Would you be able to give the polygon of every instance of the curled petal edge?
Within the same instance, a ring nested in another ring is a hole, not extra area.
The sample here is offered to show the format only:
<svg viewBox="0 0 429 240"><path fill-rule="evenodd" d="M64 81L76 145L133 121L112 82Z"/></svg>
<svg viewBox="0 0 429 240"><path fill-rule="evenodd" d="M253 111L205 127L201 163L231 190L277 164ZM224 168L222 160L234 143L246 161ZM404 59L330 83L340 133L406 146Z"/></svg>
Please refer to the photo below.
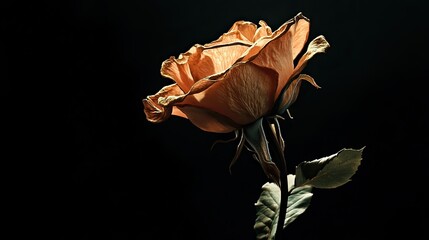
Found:
<svg viewBox="0 0 429 240"><path fill-rule="evenodd" d="M326 51L330 46L330 45L327 41L323 35L319 35L319 36L312 40L309 44L307 50L303 56L302 56L297 64L291 77L292 78L293 78L300 73L301 73L304 68L308 62L315 54L320 53L325 53Z"/></svg>
<svg viewBox="0 0 429 240"><path fill-rule="evenodd" d="M158 100L158 104L163 105L161 106L167 107L172 105L178 102L182 102L186 96L194 94L201 92L205 90L218 81L219 80L204 79L200 80L194 84L188 92L184 94L173 96L159 97Z"/></svg>
<svg viewBox="0 0 429 240"><path fill-rule="evenodd" d="M172 113L171 107L166 107L159 104L159 99L167 96L171 96L180 95L184 93L177 84L172 84L165 86L154 95L150 95L146 97L146 98L142 100L144 107L144 111L146 115L147 120L155 123L162 122L170 117Z"/></svg>
<svg viewBox="0 0 429 240"><path fill-rule="evenodd" d="M318 89L322 88L315 82L315 81L312 77L306 74L300 74L295 78L291 81L288 84L283 92L280 96L277 103L275 104L279 106L274 108L277 109L277 114L283 114L296 100L298 96L302 80L305 80Z"/></svg>
<svg viewBox="0 0 429 240"><path fill-rule="evenodd" d="M306 53L301 57L291 76L292 80L288 81L288 82L282 90L276 103L274 109L277 109L277 114L283 114L295 101L298 95L301 84L301 80L305 80L312 84L315 87L319 89L320 87L311 76L304 74L300 74L305 67L308 62L315 54L320 53L325 53L330 46L329 44L323 35L319 35L309 43Z"/></svg>

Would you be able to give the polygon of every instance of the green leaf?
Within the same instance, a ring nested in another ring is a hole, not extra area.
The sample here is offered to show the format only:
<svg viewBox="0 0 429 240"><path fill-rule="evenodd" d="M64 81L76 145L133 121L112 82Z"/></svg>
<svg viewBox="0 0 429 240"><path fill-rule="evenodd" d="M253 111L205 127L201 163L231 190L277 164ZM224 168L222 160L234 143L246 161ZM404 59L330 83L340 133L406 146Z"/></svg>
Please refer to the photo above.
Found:
<svg viewBox="0 0 429 240"><path fill-rule="evenodd" d="M279 206L281 195L281 191L277 184L271 183L265 183L262 187L262 192L255 206L256 206L257 217L254 226L255 232L256 230L258 240L274 240L279 217ZM311 193L312 187L307 185L291 189L288 199L286 218L283 227L284 228L292 222L308 208L313 194ZM293 180L295 176L291 174L288 175L288 180Z"/></svg>
<svg viewBox="0 0 429 240"><path fill-rule="evenodd" d="M357 170L361 162L363 148L359 149L343 149L333 155L312 161L306 161L299 164L296 168L296 173L295 186L309 185L318 188L335 188L348 182Z"/></svg>
<svg viewBox="0 0 429 240"><path fill-rule="evenodd" d="M308 185L304 185L293 189L292 190L289 195L288 199L286 217L285 222L283 228L284 228L292 222L307 209L310 204L313 193L311 192L312 188L312 187Z"/></svg>
<svg viewBox="0 0 429 240"><path fill-rule="evenodd" d="M280 191L280 189L276 184L267 182L262 187L262 191L260 196L258 200L255 205L257 214L256 213L257 217L254 226L256 233L256 239L261 240L274 240L278 222L279 214Z"/></svg>

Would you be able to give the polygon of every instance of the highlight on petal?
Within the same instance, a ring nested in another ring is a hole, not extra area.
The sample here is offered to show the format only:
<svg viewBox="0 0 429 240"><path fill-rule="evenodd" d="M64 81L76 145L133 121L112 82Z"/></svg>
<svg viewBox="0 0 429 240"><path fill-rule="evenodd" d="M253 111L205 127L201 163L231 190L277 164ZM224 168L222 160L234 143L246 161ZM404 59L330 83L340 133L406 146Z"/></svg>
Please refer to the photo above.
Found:
<svg viewBox="0 0 429 240"><path fill-rule="evenodd" d="M150 95L145 99L143 99L144 110L146 117L148 121L156 123L161 122L165 120L171 116L172 110L170 106L164 106L158 102L161 97L161 99L170 96L179 96L184 94L177 84L172 84L162 88L159 92L154 95Z"/></svg>
<svg viewBox="0 0 429 240"><path fill-rule="evenodd" d="M254 36L257 29L257 27L254 23L246 21L238 21L236 22L235 22L228 32L237 31L249 41L252 41Z"/></svg>
<svg viewBox="0 0 429 240"><path fill-rule="evenodd" d="M261 20L259 22L260 27L256 30L256 31L253 37L252 42L256 42L258 40L263 37L268 36L272 34L272 30L271 29L267 24L265 21Z"/></svg>
<svg viewBox="0 0 429 240"><path fill-rule="evenodd" d="M195 79L200 79L208 77L214 74L223 72L232 66L248 47L244 45L240 44L225 44L227 45L218 46L210 48L205 48L201 55L201 59L195 64L191 65L192 72ZM203 70L209 68L208 72Z"/></svg>
<svg viewBox="0 0 429 240"><path fill-rule="evenodd" d="M190 59L193 54L199 55L202 49L194 46L187 52L179 55L177 59L173 56L166 60L162 63L160 72L163 77L169 78L176 82L179 87L184 91L187 92L195 82L192 75L189 62L193 62Z"/></svg>
<svg viewBox="0 0 429 240"><path fill-rule="evenodd" d="M252 40L255 33L257 29L257 27L254 23L246 21L236 21L227 32L223 34L217 39L209 43L204 45L206 47L214 47L219 45L230 44L230 43L241 44L250 46L253 42Z"/></svg>
<svg viewBox="0 0 429 240"><path fill-rule="evenodd" d="M296 66L293 74L292 77L298 74L303 70L307 63L315 54L320 53L325 53L326 51L330 46L329 44L323 35L320 35L314 39L310 42L306 52L301 58Z"/></svg>
<svg viewBox="0 0 429 240"><path fill-rule="evenodd" d="M172 56L163 62L161 68L161 75L171 79L177 83L183 91L188 92L193 84L199 80L224 71L231 67L243 53L252 43L247 40L243 41L239 39L243 38L240 32L237 31L231 32L225 34L217 40L211 43L203 45L196 44L190 48L187 52L180 54L178 58Z"/></svg>
<svg viewBox="0 0 429 240"><path fill-rule="evenodd" d="M294 60L297 56L303 49L308 39L310 27L310 20L304 16L300 12L298 15L294 17L295 24L289 29L289 32L291 32L292 38L292 56Z"/></svg>
<svg viewBox="0 0 429 240"><path fill-rule="evenodd" d="M153 95L152 96L148 96L147 98L142 100L144 107L144 112L146 116L146 119L151 122L156 123L162 122L170 117L171 113L171 108L158 107L160 106L156 104L156 97L155 99Z"/></svg>
<svg viewBox="0 0 429 240"><path fill-rule="evenodd" d="M233 32L229 32L225 33L220 37L216 40L209 43L205 44L204 45L205 48L210 48L228 45L238 45L251 46L252 42L247 39L241 32L237 31L231 31Z"/></svg>

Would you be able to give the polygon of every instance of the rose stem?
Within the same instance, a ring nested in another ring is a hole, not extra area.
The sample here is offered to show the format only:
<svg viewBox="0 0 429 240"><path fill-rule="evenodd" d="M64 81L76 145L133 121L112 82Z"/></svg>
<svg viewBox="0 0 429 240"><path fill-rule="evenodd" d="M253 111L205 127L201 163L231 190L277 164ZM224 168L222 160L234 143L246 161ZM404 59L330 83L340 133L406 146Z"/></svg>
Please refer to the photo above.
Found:
<svg viewBox="0 0 429 240"><path fill-rule="evenodd" d="M276 235L275 239L281 240L284 236L283 226L286 218L287 204L288 195L289 197L287 174L288 176L286 161L284 154L284 150L281 146L279 140L275 135L274 131L269 131L271 138L275 144L277 151L274 151L273 157L275 157L280 173L280 182L281 196L280 203L279 218L277 226ZM274 124L279 124L276 119ZM281 133L278 129L278 134L281 135Z"/></svg>

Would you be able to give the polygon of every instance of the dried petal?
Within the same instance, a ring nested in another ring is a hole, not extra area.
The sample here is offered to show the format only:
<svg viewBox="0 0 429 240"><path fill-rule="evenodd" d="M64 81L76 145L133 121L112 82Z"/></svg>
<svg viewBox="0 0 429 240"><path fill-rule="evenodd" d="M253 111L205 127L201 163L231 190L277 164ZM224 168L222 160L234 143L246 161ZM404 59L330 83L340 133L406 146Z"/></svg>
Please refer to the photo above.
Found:
<svg viewBox="0 0 429 240"><path fill-rule="evenodd" d="M187 96L181 104L186 105L195 106L211 110L228 117L240 125L244 125L254 121L267 113L271 110L274 103L274 95L277 85L278 76L276 72L266 68L262 68L250 63L245 64L238 64L233 67L222 75L217 76L217 82L205 90L199 93Z"/></svg>

